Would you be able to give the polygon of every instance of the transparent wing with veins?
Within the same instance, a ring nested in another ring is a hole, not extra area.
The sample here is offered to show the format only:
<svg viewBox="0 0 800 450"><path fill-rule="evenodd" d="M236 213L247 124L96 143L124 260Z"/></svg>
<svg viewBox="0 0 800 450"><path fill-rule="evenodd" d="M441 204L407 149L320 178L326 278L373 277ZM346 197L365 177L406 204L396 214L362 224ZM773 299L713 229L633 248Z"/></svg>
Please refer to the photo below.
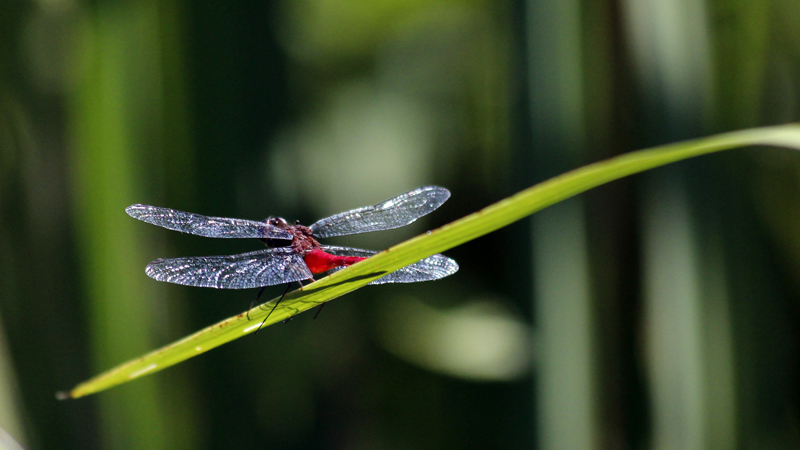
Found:
<svg viewBox="0 0 800 450"><path fill-rule="evenodd" d="M459 267L457 263L452 259L440 254L436 254L418 262L399 269L369 283L371 285L390 283L409 283L434 280L446 277L453 274L458 271ZM323 250L331 254L339 256L355 256L368 258L379 252L348 247L328 246L322 245ZM331 270L335 271L343 269L342 267Z"/></svg>
<svg viewBox="0 0 800 450"><path fill-rule="evenodd" d="M450 192L442 187L432 186L424 186L372 206L363 207L334 215L320 220L310 226L315 237L322 238L355 234L398 228L414 222L419 218L432 212L444 203L450 196Z"/></svg>
<svg viewBox="0 0 800 450"><path fill-rule="evenodd" d="M206 237L219 238L253 238L282 239L291 240L292 236L289 232L269 224L264 221L256 221L232 218L212 217L160 207L136 204L126 208L127 214L139 220L168 229Z"/></svg>
<svg viewBox="0 0 800 450"><path fill-rule="evenodd" d="M280 247L235 255L186 257L167 259L159 259L150 263L145 270L147 275L156 280L190 286L207 287L222 289L244 289L275 285L310 279L314 277L305 263L301 254L289 247Z"/></svg>

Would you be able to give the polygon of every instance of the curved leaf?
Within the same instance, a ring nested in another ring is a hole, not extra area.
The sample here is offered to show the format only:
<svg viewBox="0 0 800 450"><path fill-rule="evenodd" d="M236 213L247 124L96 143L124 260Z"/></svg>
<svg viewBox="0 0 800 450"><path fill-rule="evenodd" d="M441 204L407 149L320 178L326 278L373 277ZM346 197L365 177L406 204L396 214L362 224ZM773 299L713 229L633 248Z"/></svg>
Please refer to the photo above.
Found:
<svg viewBox="0 0 800 450"><path fill-rule="evenodd" d="M749 145L770 145L800 149L800 125L787 125L774 127L745 130L633 152L577 169L545 181L454 222L406 241L361 262L321 279L287 295L271 315L265 326L279 322L366 285L390 272L484 235L510 224L546 207L603 184L633 174L688 158ZM250 321L245 313L229 318L152 352L127 362L83 383L66 393L60 393L59 398L76 398L97 392L158 371L255 331L278 299L274 299L249 311Z"/></svg>

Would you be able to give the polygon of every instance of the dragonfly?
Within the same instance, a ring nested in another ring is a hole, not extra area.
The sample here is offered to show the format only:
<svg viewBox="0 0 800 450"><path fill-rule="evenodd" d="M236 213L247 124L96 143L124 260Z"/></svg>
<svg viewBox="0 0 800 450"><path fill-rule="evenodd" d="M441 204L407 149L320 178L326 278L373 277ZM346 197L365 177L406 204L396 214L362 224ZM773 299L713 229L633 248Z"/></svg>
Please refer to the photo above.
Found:
<svg viewBox="0 0 800 450"><path fill-rule="evenodd" d="M296 222L292 224L280 217L269 218L263 221L207 216L161 207L137 204L126 207L127 214L136 219L171 230L212 238L253 238L261 240L268 248L241 254L216 256L196 256L154 260L145 269L146 274L155 280L189 286L229 289L262 288L259 297L265 287L314 279L314 275L339 270L368 258L378 252L370 250L319 244L319 239L393 229L408 225L439 208L451 195L447 189L436 186L423 186L377 204L347 211L324 218L307 227ZM368 284L375 285L390 283L410 283L440 279L453 274L460 268L453 259L437 254L389 273ZM283 295L270 312L281 302Z"/></svg>

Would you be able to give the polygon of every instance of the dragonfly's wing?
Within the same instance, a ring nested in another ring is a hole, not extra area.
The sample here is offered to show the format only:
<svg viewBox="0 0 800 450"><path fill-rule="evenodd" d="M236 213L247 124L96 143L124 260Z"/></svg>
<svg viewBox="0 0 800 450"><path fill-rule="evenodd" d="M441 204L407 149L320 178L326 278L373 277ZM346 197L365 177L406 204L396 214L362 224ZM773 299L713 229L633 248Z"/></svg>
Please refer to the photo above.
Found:
<svg viewBox="0 0 800 450"><path fill-rule="evenodd" d="M232 218L211 217L154 206L136 204L126 208L126 212L132 217L145 222L172 230L208 237L219 238L243 238L292 239L292 235L287 231L261 221L256 221Z"/></svg>
<svg viewBox="0 0 800 450"><path fill-rule="evenodd" d="M321 238L355 234L397 228L410 224L419 218L432 212L444 203L450 196L450 192L445 188L434 186L424 186L372 206L363 207L338 214L319 220L310 227L316 237Z"/></svg>
<svg viewBox="0 0 800 450"><path fill-rule="evenodd" d="M145 270L147 275L156 280L189 286L208 287L223 289L244 289L281 284L313 278L301 255L292 249L282 247L234 255L218 256L186 257L170 259L159 259L150 263Z"/></svg>
<svg viewBox="0 0 800 450"><path fill-rule="evenodd" d="M436 254L420 261L397 270L369 283L371 285L390 283L408 283L435 280L451 275L458 271L459 267L457 263L452 259L444 256L440 254ZM378 252L354 248L334 246L322 246L324 251L337 256L347 256L370 257ZM343 267L333 269L333 271L344 269Z"/></svg>

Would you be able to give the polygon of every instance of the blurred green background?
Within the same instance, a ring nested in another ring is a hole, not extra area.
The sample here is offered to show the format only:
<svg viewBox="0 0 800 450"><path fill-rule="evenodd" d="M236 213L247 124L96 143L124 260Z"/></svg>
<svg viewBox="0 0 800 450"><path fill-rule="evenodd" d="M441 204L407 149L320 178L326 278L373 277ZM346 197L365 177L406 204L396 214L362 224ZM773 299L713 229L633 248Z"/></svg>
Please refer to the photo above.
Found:
<svg viewBox="0 0 800 450"><path fill-rule="evenodd" d="M259 219L276 215L308 224L326 215L377 202L424 184L446 185L454 195L438 212L405 229L330 241L378 250L469 213L565 170L639 148L745 127L798 121L800 111L800 4L795 0L626 0L616 1L302 0L281 2L2 0L0 19L0 448L37 449L209 449L213 448L338 449L779 449L800 447L800 155L784 150L747 149L688 161L610 184L447 253L462 265L457 275L429 284L367 287L332 303L316 321L307 313L152 376L87 398L58 402L53 395L99 372L246 309L256 292L211 290L162 284L145 277L144 266L157 257L239 253L259 249L260 243L205 239L157 229L129 218L123 208L137 202L211 215ZM281 295L276 286L264 298Z"/></svg>

